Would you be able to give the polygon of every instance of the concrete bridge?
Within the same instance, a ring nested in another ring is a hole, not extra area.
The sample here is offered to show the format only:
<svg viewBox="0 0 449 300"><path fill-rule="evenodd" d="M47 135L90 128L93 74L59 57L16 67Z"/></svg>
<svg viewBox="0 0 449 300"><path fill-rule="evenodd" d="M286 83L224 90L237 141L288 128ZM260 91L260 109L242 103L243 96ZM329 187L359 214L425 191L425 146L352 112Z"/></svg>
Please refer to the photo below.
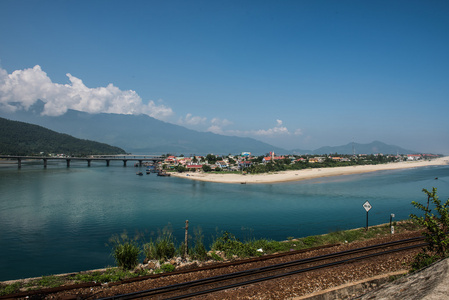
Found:
<svg viewBox="0 0 449 300"><path fill-rule="evenodd" d="M139 163L139 166L142 166L143 162L152 161L150 162L156 163L164 160L164 158L160 156L150 155L98 155L86 157L73 157L33 156L20 156L0 155L0 159L17 160L18 164L18 168L20 169L22 165L22 160L42 160L45 169L47 166L47 162L50 160L66 160L67 167L70 167L70 161L87 161L87 166L90 167L92 161L106 161L106 166L110 166L110 161L123 161L123 166L126 167L127 165L127 161L135 161Z"/></svg>

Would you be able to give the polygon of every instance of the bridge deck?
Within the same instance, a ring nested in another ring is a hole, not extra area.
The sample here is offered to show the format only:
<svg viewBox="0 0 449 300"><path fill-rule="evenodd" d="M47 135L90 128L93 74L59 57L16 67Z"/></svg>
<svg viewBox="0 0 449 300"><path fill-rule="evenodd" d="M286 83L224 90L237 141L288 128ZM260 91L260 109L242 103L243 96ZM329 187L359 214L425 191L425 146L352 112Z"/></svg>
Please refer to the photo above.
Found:
<svg viewBox="0 0 449 300"><path fill-rule="evenodd" d="M18 168L21 168L21 164L22 160L42 160L44 164L44 167L47 167L47 160L66 160L67 164L67 167L70 167L70 161L78 161L80 160L87 161L87 165L90 166L92 161L105 161L108 167L110 161L123 161L124 166L126 166L127 161L135 161L139 162L140 167L144 161L151 161L155 163L165 160L162 156L142 155L118 155L108 156L80 157L58 157L36 156L18 156L4 155L0 155L0 159L17 160L18 164Z"/></svg>

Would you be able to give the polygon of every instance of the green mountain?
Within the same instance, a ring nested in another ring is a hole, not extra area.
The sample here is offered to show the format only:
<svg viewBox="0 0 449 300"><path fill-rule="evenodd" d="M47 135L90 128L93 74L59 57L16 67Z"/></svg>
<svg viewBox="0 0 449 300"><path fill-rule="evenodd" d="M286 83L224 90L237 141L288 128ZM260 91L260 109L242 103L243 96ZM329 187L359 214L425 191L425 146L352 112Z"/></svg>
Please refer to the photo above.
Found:
<svg viewBox="0 0 449 300"><path fill-rule="evenodd" d="M205 155L210 153L218 155L233 154L244 152L250 152L257 155L261 155L273 151L280 154L288 154L287 150L250 138L220 135L209 132L200 132L177 125L161 121L146 115L131 115L104 113L93 114L69 109L63 116L46 116L41 114L44 103L39 101L27 110L19 110L14 113L10 113L5 117L38 125L83 139L93 140L121 147L134 154L164 154L168 153L190 155L190 154Z"/></svg>
<svg viewBox="0 0 449 300"><path fill-rule="evenodd" d="M47 153L62 153L68 155L75 155L77 156L103 154L122 154L126 153L123 149L102 143L87 140L79 139L66 134L58 133L40 126L17 121L12 121L4 118L0 118L0 154L5 155L29 155L38 154L42 152Z"/></svg>

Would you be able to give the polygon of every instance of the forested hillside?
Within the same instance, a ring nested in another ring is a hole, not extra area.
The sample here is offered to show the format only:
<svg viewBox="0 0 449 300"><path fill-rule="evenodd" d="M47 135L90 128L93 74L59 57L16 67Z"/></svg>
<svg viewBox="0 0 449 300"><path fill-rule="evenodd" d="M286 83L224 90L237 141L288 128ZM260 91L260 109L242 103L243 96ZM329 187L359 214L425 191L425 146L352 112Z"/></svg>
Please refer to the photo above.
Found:
<svg viewBox="0 0 449 300"><path fill-rule="evenodd" d="M122 154L126 153L123 149L102 143L87 140L79 139L66 134L61 134L43 127L22 122L8 120L0 117L0 154L5 155L36 155L42 152L46 154L53 153L62 153L67 155L78 156L102 154Z"/></svg>

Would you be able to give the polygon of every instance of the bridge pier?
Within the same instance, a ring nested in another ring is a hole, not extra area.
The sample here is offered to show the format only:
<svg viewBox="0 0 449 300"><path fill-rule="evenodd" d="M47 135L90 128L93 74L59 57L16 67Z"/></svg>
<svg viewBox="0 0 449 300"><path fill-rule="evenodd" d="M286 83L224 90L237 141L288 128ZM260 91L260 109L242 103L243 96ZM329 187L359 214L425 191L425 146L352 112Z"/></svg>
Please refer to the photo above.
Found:
<svg viewBox="0 0 449 300"><path fill-rule="evenodd" d="M141 155L142 156L133 156L129 155L125 156L121 156L103 157L104 156L96 157L65 157L27 156L21 156L1 155L0 153L0 159L17 160L18 169L21 169L22 165L22 161L35 160L43 160L43 167L47 168L49 161L54 160L61 161L66 160L67 168L70 168L71 160L78 161L86 160L89 167L92 165L92 161L106 160L106 166L110 167L110 161L116 161L123 160L123 166L126 167L127 165L127 161L130 160L134 162L136 166L142 167L146 162L152 162L154 165L164 159L161 157L149 157Z"/></svg>

